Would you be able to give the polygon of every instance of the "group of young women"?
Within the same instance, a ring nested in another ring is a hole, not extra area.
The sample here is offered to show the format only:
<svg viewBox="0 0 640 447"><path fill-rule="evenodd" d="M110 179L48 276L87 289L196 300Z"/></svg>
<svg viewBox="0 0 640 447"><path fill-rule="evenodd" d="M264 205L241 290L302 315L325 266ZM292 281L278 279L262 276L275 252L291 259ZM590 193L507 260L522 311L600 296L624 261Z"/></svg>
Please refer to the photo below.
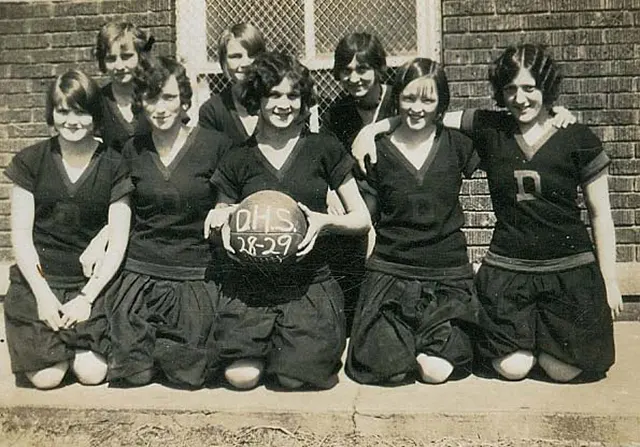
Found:
<svg viewBox="0 0 640 447"><path fill-rule="evenodd" d="M47 120L56 135L17 154L5 172L13 182L11 225L16 262L4 306L12 370L40 389L57 387L71 369L80 383L137 386L157 380L189 389L222 382L240 389L254 388L265 377L281 388L330 388L335 384L349 333L346 373L360 383L442 382L486 363L506 379L522 379L538 363L551 379L562 382L602 376L614 362L612 319L623 306L615 277L615 240L608 196L606 168L609 161L598 140L585 126L574 124L559 129L552 107L561 79L557 65L539 45L508 47L492 66L490 78L496 102L505 112L478 111L448 112L450 94L444 67L427 58L416 58L399 69L393 85L384 84L385 51L375 35L353 32L337 44L333 74L345 89L323 117L320 133L308 126L310 110L317 103L313 79L308 69L286 52L269 51L260 32L250 24L233 25L219 40L219 60L231 86L201 105L197 127L187 122L192 92L184 67L173 58L151 56L153 39L130 23L109 23L99 31L96 51L99 67L111 80L102 90L83 72L70 70L55 80L47 96ZM294 198L306 216L309 230L298 247L297 261L271 270L236 261L226 233L229 221L239 201L260 190L277 190ZM463 176L469 176L479 167L486 171L497 222L489 250L476 276L467 256L463 213L458 196ZM591 221L593 243L579 215L578 188L582 189Z"/></svg>

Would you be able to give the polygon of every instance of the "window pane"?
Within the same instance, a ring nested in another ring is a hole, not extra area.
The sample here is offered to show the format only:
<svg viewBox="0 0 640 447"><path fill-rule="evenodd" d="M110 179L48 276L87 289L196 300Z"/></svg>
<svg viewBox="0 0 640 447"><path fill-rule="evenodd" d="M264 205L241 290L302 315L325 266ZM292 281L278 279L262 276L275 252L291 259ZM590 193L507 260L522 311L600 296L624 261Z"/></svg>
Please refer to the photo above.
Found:
<svg viewBox="0 0 640 447"><path fill-rule="evenodd" d="M415 54L417 50L416 37L416 0L352 0L348 2L341 0L322 0L315 2L315 13L316 51L318 55L331 55L341 37L351 32L364 31L377 35L380 39L388 55L398 56Z"/></svg>
<svg viewBox="0 0 640 447"><path fill-rule="evenodd" d="M249 22L261 30L265 37L268 49L285 48L301 56L304 56L304 0L286 0L282 1L266 0L207 0L207 52L209 61L217 61L217 43L220 36L226 28L236 23Z"/></svg>

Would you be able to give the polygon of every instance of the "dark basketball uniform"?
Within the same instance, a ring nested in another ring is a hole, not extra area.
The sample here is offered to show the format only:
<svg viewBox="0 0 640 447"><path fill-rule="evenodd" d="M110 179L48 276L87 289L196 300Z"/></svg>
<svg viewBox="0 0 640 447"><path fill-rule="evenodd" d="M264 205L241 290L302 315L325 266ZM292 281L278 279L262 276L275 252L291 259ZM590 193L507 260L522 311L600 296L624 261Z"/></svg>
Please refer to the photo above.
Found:
<svg viewBox="0 0 640 447"><path fill-rule="evenodd" d="M465 236L461 230L465 220L458 197L463 175L470 176L476 168L478 161L470 140L458 131L439 127L430 154L420 169L416 169L385 135L376 141L378 163L369 170L369 183L375 193L378 211L375 216L377 237L374 251L366 265L367 269L359 300L349 345L346 372L355 380L362 383L379 383L399 374L412 373L418 370L416 356L421 353L444 358L456 367L470 368L473 355L469 330L477 328L481 309L473 284L473 271L468 259Z"/></svg>
<svg viewBox="0 0 640 447"><path fill-rule="evenodd" d="M33 239L44 277L58 300L63 304L76 297L86 283L79 257L90 242L107 223L110 204L129 194L132 187L119 153L103 144L98 147L86 169L75 183L71 182L64 167L57 137L21 150L13 159L5 173L14 183L33 194L35 205ZM107 323L104 313L104 299L102 294L94 301L89 319L70 328L55 332L38 318L36 299L17 266L12 266L10 272L11 283L5 301L6 331L13 373L41 370L62 361L73 359L76 349L90 350L106 356L109 350L107 335Z"/></svg>
<svg viewBox="0 0 640 447"><path fill-rule="evenodd" d="M103 116L102 123L101 136L106 144L120 152L126 141L134 135L140 135L150 132L150 128L146 119L141 115L134 115L133 122L128 122L123 116L118 107L111 88L111 82L101 89L101 93L103 98L102 105L102 110Z"/></svg>
<svg viewBox="0 0 640 447"><path fill-rule="evenodd" d="M211 332L219 288L217 282L205 280L206 270L211 261L210 243L203 237L204 220L215 203L215 193L209 182L220 158L227 150L231 143L223 134L195 127L174 160L167 167L162 163L153 143L151 134L136 136L125 145L123 156L128 164L135 189L132 195L133 221L128 251L123 273L117 278L107 295L106 307L111 329L113 348L109 361L108 379L113 381L158 367L171 382L189 386L200 386L206 379L209 370L214 368L215 350Z"/></svg>
<svg viewBox="0 0 640 447"><path fill-rule="evenodd" d="M233 99L231 85L218 94L212 96L200 107L199 114L199 126L208 129L213 129L223 133L229 137L236 146L247 141L250 137L241 121L236 109Z"/></svg>
<svg viewBox="0 0 640 447"><path fill-rule="evenodd" d="M345 333L343 307L343 295L339 286L331 275L327 262L329 254L326 246L330 241L326 236L319 236L311 252L301 260L279 269L259 269L234 263L225 276L223 293L233 299L227 309L221 309L220 335L216 337L219 341L220 355L229 363L243 358L265 359L267 373L282 375L314 385L321 385L341 367L340 357L345 347ZM225 195L238 202L255 192L263 190L277 190L304 204L314 211L326 213L326 195L328 187L337 189L351 170L354 162L344 151L339 142L331 135L310 133L301 136L285 164L278 170L273 167L260 151L254 139L229 153L220 165L212 181Z"/></svg>
<svg viewBox="0 0 640 447"><path fill-rule="evenodd" d="M580 217L577 188L592 179L608 167L609 161L598 138L585 126L576 124L566 129L554 129L534 148L528 146L521 137L516 121L505 112L467 111L463 116L463 128L473 132L474 143L487 173L491 196L497 221L489 251L477 276L476 282L480 299L489 314L507 338L484 355L490 357L501 357L519 349L531 350L536 354L545 352L564 362L588 371L604 372L614 363L614 349L611 314L607 303L605 286L586 227Z"/></svg>
<svg viewBox="0 0 640 447"><path fill-rule="evenodd" d="M350 331L361 284L364 279L366 248L366 237L359 237L340 235L332 235L333 240L332 249L336 252L331 258L331 268L345 295L345 311L348 333ZM357 110L355 99L350 95L343 93L332 103L322 120L323 129L332 133L340 140L346 150L350 152L352 144L360 130L365 126ZM391 87L387 85L386 92L381 100L377 120L385 119L395 115L395 107L391 92ZM353 172L356 178L360 179L360 174L357 168ZM367 185L363 181L358 181L361 189Z"/></svg>

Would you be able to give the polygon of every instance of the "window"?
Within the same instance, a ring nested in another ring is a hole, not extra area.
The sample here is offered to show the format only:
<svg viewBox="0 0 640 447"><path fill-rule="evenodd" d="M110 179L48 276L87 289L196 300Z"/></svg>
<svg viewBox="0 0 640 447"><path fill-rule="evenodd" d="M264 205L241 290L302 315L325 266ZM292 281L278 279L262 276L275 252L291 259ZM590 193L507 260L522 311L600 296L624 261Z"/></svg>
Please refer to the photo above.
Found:
<svg viewBox="0 0 640 447"><path fill-rule="evenodd" d="M364 31L378 35L387 52L388 67L395 67L416 56L430 57L436 60L440 60L440 1L436 0L177 0L177 40L178 56L184 60L191 74L197 74L212 92L220 91L226 84L217 59L217 41L222 31L232 24L240 22L250 22L259 28L265 36L268 48L281 47L289 48L296 53L301 61L314 72L319 94L321 111L340 92L340 88L329 72L333 64L333 51L340 38L349 32Z"/></svg>

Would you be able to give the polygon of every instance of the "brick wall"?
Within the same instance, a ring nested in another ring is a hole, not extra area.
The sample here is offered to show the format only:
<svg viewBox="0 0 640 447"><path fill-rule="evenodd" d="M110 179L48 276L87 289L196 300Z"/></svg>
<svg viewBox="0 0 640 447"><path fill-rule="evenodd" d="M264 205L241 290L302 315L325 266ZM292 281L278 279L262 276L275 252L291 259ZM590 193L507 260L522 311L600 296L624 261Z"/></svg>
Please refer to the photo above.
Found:
<svg viewBox="0 0 640 447"><path fill-rule="evenodd" d="M117 20L128 20L151 32L157 40L154 50L161 54L173 54L175 50L175 8L173 0L138 0L132 1L43 1L0 3L0 169L4 170L15 152L48 136L48 130L44 116L45 92L54 77L72 67L79 68L103 81L96 62L92 54L98 30L105 22ZM0 175L0 262L9 262L12 257L10 245L9 220L9 195L10 185L5 177Z"/></svg>
<svg viewBox="0 0 640 447"><path fill-rule="evenodd" d="M521 43L539 43L549 45L556 60L561 62L565 77L559 102L576 113L580 122L588 124L604 143L608 155L612 158L610 185L614 220L616 225L618 261L622 263L640 263L640 113L640 0L442 0L443 56L452 90L452 110L468 107L493 107L487 76L488 63L497 57L506 46ZM481 255L490 236L493 216L485 210L490 203L485 179L475 178L465 184L462 199L469 211L466 222L472 229L467 232L474 258Z"/></svg>
<svg viewBox="0 0 640 447"><path fill-rule="evenodd" d="M507 45L522 42L544 43L551 47L557 60L562 61L566 77L559 102L574 111L582 122L589 124L603 141L613 162L611 168L611 195L618 242L618 262L640 267L640 124L640 59L633 57L640 53L640 0L442 0L443 55L452 88L452 110L468 107L492 107L487 77L487 66ZM137 0L132 1L43 1L0 3L0 170L5 167L16 151L49 135L44 120L44 91L52 78L70 67L78 67L99 77L97 64L91 55L97 30L103 23L113 20L129 20L149 30L157 39L156 52L172 55L175 51L175 0ZM480 176L464 183L462 197L467 213L468 238L473 259L478 260L485 251L494 221L485 180ZM8 182L0 178L0 261L10 262Z"/></svg>

